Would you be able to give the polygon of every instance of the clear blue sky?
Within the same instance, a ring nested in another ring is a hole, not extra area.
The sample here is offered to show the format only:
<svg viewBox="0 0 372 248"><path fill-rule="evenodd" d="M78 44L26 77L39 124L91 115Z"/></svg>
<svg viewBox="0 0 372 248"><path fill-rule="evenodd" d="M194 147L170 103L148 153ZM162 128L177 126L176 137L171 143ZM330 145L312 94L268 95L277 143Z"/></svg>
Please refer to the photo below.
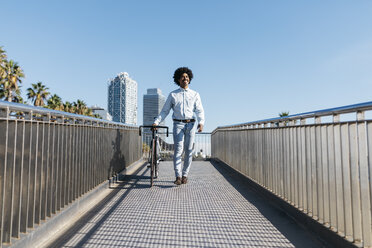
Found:
<svg viewBox="0 0 372 248"><path fill-rule="evenodd" d="M126 70L138 83L138 121L142 125L142 100L147 88L160 88L166 97L176 87L172 81L173 71L180 66L189 66L193 71L195 76L189 87L200 92L206 113L206 131L211 131L218 126L276 117L280 111L288 111L292 114L364 102L372 100L372 1L362 0L307 1L249 0L234 1L203 0L193 1L118 1L67 0L61 1L2 1L1 2L1 21L0 46L4 46L9 58L18 62L26 74L22 88L24 97L27 87L40 80L49 87L51 92L60 95L64 101L84 100L88 105L97 105L107 108L107 83L109 79Z"/></svg>

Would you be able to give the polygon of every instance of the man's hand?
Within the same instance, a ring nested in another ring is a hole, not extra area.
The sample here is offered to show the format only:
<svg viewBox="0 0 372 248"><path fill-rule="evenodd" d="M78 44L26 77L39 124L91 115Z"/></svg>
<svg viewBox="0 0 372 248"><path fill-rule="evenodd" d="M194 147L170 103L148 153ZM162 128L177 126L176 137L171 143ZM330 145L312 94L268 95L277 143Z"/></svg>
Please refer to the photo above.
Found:
<svg viewBox="0 0 372 248"><path fill-rule="evenodd" d="M198 127L198 132L202 132L203 130L203 126L204 128L203 124L199 124Z"/></svg>
<svg viewBox="0 0 372 248"><path fill-rule="evenodd" d="M154 130L157 130L155 127L159 125L155 123L152 124L152 125L154 128Z"/></svg>

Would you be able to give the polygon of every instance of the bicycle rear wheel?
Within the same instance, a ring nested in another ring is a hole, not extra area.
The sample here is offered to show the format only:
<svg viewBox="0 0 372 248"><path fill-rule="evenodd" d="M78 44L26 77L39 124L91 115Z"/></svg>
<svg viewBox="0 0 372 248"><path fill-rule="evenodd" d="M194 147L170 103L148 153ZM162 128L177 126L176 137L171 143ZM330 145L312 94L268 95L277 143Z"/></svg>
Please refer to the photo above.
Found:
<svg viewBox="0 0 372 248"><path fill-rule="evenodd" d="M157 178L159 173L159 158L160 154L158 154L158 148L159 150L158 144L159 146L158 141L159 138L156 135L155 140L155 145L156 143L155 155L156 153L155 158L155 163L154 178Z"/></svg>

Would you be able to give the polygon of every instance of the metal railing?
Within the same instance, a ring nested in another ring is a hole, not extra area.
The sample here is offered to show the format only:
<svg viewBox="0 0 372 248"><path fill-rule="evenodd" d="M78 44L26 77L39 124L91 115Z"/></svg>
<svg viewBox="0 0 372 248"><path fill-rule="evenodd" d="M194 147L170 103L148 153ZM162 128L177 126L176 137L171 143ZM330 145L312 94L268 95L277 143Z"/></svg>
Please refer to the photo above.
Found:
<svg viewBox="0 0 372 248"><path fill-rule="evenodd" d="M89 117L19 104L0 101L0 222L0 246L11 242L11 238L19 238L21 233L26 233L28 229L34 227L55 214L70 203L106 180L114 176L129 165L142 157L141 144L137 127L125 125Z"/></svg>
<svg viewBox="0 0 372 248"><path fill-rule="evenodd" d="M319 222L358 246L372 247L371 215L372 185L372 120L365 118L365 114L369 114L372 109L372 101L359 104L293 115L286 117L269 119L228 126L219 127L212 132L212 158L217 158L229 165ZM354 116L352 120L340 121L345 113L350 119L350 112ZM321 119L331 119L325 122Z"/></svg>

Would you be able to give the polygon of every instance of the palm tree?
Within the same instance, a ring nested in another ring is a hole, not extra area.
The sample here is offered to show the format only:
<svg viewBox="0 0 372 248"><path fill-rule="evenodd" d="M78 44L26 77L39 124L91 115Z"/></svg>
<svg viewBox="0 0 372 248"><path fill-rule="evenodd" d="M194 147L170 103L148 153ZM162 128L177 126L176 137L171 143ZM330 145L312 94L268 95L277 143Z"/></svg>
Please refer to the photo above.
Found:
<svg viewBox="0 0 372 248"><path fill-rule="evenodd" d="M47 98L50 93L46 90L50 89L41 83L43 82L37 82L36 84L32 84L32 88L28 88L27 91L28 91L27 95L28 99L32 99L31 100L34 104L34 106L44 106L44 102Z"/></svg>
<svg viewBox="0 0 372 248"><path fill-rule="evenodd" d="M99 114L95 113L95 115L94 113L92 117L100 119L103 119Z"/></svg>
<svg viewBox="0 0 372 248"><path fill-rule="evenodd" d="M60 97L56 94L52 95L48 100L47 103L47 107L54 110L63 110L64 108L63 103L61 97Z"/></svg>
<svg viewBox="0 0 372 248"><path fill-rule="evenodd" d="M2 47L0 47L0 83L3 82L3 78L4 79L6 74L5 71L5 64L7 61L7 56L5 50L4 51Z"/></svg>
<svg viewBox="0 0 372 248"><path fill-rule="evenodd" d="M284 117L289 116L289 112L281 112L280 114L279 112L279 117ZM284 124L286 127L288 125L288 121L285 121ZM278 127L279 124L280 123L276 123Z"/></svg>
<svg viewBox="0 0 372 248"><path fill-rule="evenodd" d="M20 93L18 83L22 83L21 79L25 76L22 69L21 68L17 63L12 60L4 62L4 73L2 81L2 87L1 87L3 94L7 101L11 102L12 100L13 102L14 97L17 97L17 93Z"/></svg>
<svg viewBox="0 0 372 248"><path fill-rule="evenodd" d="M87 108L86 103L82 100L78 99L76 103L75 101L73 104L75 108L75 113L77 114L84 115L84 112L85 114Z"/></svg>
<svg viewBox="0 0 372 248"><path fill-rule="evenodd" d="M74 108L73 104L67 101L63 104L63 111L72 113L74 112Z"/></svg>
<svg viewBox="0 0 372 248"><path fill-rule="evenodd" d="M13 99L13 102L19 103L26 104L26 100L25 102L21 95L19 90L15 92L17 93L16 94Z"/></svg>
<svg viewBox="0 0 372 248"><path fill-rule="evenodd" d="M280 114L279 112L279 117L282 117L289 116L289 112L281 112Z"/></svg>
<svg viewBox="0 0 372 248"><path fill-rule="evenodd" d="M86 107L83 114L87 116L94 117L93 110L90 108Z"/></svg>

